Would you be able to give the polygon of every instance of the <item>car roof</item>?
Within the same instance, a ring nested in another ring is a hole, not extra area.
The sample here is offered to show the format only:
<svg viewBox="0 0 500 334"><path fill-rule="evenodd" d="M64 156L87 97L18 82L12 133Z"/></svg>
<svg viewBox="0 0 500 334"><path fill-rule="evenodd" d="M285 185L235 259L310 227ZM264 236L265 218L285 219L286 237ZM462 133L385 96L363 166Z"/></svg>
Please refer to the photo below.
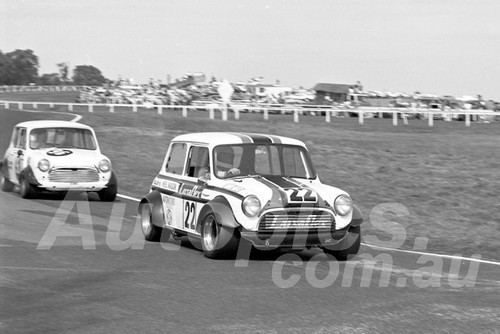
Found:
<svg viewBox="0 0 500 334"><path fill-rule="evenodd" d="M89 126L84 124L68 121L54 120L38 120L36 121L30 121L22 122L17 124L16 127L37 128L60 127L72 128L93 129Z"/></svg>
<svg viewBox="0 0 500 334"><path fill-rule="evenodd" d="M277 144L296 145L305 147L305 145L302 141L292 138L274 135L253 133L235 132L202 132L198 133L192 133L180 135L172 139L172 142L186 142L206 144L212 146L227 144L248 144L252 143L261 144Z"/></svg>

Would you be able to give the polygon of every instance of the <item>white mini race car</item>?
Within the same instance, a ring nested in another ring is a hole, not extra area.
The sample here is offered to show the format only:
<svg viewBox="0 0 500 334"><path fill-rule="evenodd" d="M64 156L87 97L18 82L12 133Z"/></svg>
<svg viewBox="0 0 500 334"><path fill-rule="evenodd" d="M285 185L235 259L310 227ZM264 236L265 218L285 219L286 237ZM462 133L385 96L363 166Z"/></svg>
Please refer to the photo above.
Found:
<svg viewBox="0 0 500 334"><path fill-rule="evenodd" d="M26 198L34 198L41 191L63 192L70 191L97 192L101 201L113 201L117 193L117 179L112 169L110 160L100 152L94 131L91 127L76 122L43 120L41 121L31 121L19 123L14 127L10 144L1 163L3 191L13 191L15 186L19 186L21 197Z"/></svg>
<svg viewBox="0 0 500 334"><path fill-rule="evenodd" d="M177 238L188 237L192 244L200 243L205 256L211 258L232 257L254 247L258 249L301 250L317 246L340 260L344 260L358 252L360 247L362 215L347 193L340 189L320 183L305 145L302 141L280 136L245 133L227 133L215 132L179 135L172 140L158 175L154 179L149 193L142 198L139 207L142 229L147 241L166 241L172 235Z"/></svg>

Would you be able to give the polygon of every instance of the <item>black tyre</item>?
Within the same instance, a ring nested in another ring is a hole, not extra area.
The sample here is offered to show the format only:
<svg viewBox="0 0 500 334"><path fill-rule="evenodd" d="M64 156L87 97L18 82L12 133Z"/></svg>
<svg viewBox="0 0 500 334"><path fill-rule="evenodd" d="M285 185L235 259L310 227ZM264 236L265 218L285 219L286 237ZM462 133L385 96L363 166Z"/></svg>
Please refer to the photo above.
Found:
<svg viewBox="0 0 500 334"><path fill-rule="evenodd" d="M4 176L2 174L2 181L1 187L2 191L6 192L10 192L14 190L15 185L9 180Z"/></svg>
<svg viewBox="0 0 500 334"><path fill-rule="evenodd" d="M141 221L141 225L145 240L154 242L162 241L167 241L170 236L166 232L162 239L163 228L157 226L153 224L152 218L151 203L146 203L141 205L140 213Z"/></svg>
<svg viewBox="0 0 500 334"><path fill-rule="evenodd" d="M355 226L357 227L352 227L349 231L349 233L352 233L357 234L357 237L353 244L348 247L348 248L341 250L330 250L326 248L324 248L324 252L333 256L339 261L345 261L352 258L359 252L361 241L361 230L360 226Z"/></svg>
<svg viewBox="0 0 500 334"><path fill-rule="evenodd" d="M27 199L32 198L36 198L38 194L37 188L36 187L31 185L26 179L27 178L22 177L20 180L20 193L21 197Z"/></svg>
<svg viewBox="0 0 500 334"><path fill-rule="evenodd" d="M238 231L233 228L223 226L218 222L213 214L208 214L203 221L201 229L201 243L203 252L206 257L214 259L221 258L235 258L238 247L239 241Z"/></svg>
<svg viewBox="0 0 500 334"><path fill-rule="evenodd" d="M111 202L115 200L117 193L117 185L111 185L99 191L98 192L99 199L104 202Z"/></svg>

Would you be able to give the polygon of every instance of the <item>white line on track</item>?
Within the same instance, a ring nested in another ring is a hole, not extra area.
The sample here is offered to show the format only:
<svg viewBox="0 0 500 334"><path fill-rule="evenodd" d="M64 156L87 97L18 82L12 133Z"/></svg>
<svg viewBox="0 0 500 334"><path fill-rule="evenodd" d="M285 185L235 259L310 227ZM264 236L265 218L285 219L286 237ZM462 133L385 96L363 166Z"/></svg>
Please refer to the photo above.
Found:
<svg viewBox="0 0 500 334"><path fill-rule="evenodd" d="M479 258L472 258L464 257L456 255L452 255L432 253L418 251L399 249L390 248L381 246L367 244L365 243L361 243L364 245L372 248L384 250L400 252L407 253L422 255L428 255L435 256L452 259L456 259L474 262L476 262L500 266L500 262L498 262L487 260L483 260Z"/></svg>
<svg viewBox="0 0 500 334"><path fill-rule="evenodd" d="M130 201L140 202L140 200L136 198L125 195L119 194L117 194L117 198L118 197L125 199L132 200Z"/></svg>
<svg viewBox="0 0 500 334"><path fill-rule="evenodd" d="M31 113L44 113L59 114L70 115L75 117L69 122L77 122L83 118L83 116L72 113L66 112L49 111L37 110L33 110L19 109L19 111Z"/></svg>

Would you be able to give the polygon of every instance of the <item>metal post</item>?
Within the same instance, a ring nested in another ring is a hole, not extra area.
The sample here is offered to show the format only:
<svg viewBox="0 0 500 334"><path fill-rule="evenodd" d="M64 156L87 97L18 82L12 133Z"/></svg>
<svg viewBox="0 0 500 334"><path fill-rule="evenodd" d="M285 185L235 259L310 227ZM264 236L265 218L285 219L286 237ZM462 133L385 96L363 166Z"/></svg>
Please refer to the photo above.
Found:
<svg viewBox="0 0 500 334"><path fill-rule="evenodd" d="M134 113L137 112L138 108L137 110L137 104L133 104L133 111Z"/></svg>
<svg viewBox="0 0 500 334"><path fill-rule="evenodd" d="M33 108L36 109L37 109L37 103L33 103Z"/></svg>
<svg viewBox="0 0 500 334"><path fill-rule="evenodd" d="M88 106L88 110L91 114L93 111L93 106L94 105L90 104Z"/></svg>
<svg viewBox="0 0 500 334"><path fill-rule="evenodd" d="M406 113L402 113L403 121L404 125L408 125L408 117Z"/></svg>
<svg viewBox="0 0 500 334"><path fill-rule="evenodd" d="M222 119L223 121L227 121L228 119L228 111L227 104L225 103L223 103L222 114Z"/></svg>
<svg viewBox="0 0 500 334"><path fill-rule="evenodd" d="M264 119L267 120L269 119L268 109L266 108L263 109Z"/></svg>
<svg viewBox="0 0 500 334"><path fill-rule="evenodd" d="M110 104L112 105L109 105L109 111L110 113L114 113L114 105Z"/></svg>
<svg viewBox="0 0 500 334"><path fill-rule="evenodd" d="M470 115L467 111L465 114L465 124L468 128L470 125Z"/></svg>
<svg viewBox="0 0 500 334"><path fill-rule="evenodd" d="M294 122L298 123L299 121L299 116L298 109L295 109L294 112Z"/></svg>
<svg viewBox="0 0 500 334"><path fill-rule="evenodd" d="M329 123L331 122L331 112L328 108L328 110L326 110L325 115L325 120L328 124Z"/></svg>
<svg viewBox="0 0 500 334"><path fill-rule="evenodd" d="M432 112L429 112L428 117L429 118L428 121L428 125L431 127L433 127L433 116Z"/></svg>
<svg viewBox="0 0 500 334"><path fill-rule="evenodd" d="M162 105L158 106L158 112L157 110L158 115L162 115L163 111L162 110L162 106L160 106Z"/></svg>
<svg viewBox="0 0 500 334"><path fill-rule="evenodd" d="M23 107L23 103L22 102L18 102L18 109L22 109Z"/></svg>
<svg viewBox="0 0 500 334"><path fill-rule="evenodd" d="M68 104L68 109L69 111L73 111L73 104Z"/></svg>
<svg viewBox="0 0 500 334"><path fill-rule="evenodd" d="M209 117L210 119L214 119L215 118L214 115L214 108L209 108Z"/></svg>
<svg viewBox="0 0 500 334"><path fill-rule="evenodd" d="M240 116L239 108L237 107L234 108L235 118L237 120L239 120Z"/></svg>
<svg viewBox="0 0 500 334"><path fill-rule="evenodd" d="M182 115L183 117L187 117L187 107L184 106L182 109Z"/></svg>
<svg viewBox="0 0 500 334"><path fill-rule="evenodd" d="M362 111L358 111L359 124L362 124L360 125L364 124L363 113Z"/></svg>
<svg viewBox="0 0 500 334"><path fill-rule="evenodd" d="M393 112L393 125L396 126L398 125L398 119L397 121L398 115L398 113L397 112Z"/></svg>

